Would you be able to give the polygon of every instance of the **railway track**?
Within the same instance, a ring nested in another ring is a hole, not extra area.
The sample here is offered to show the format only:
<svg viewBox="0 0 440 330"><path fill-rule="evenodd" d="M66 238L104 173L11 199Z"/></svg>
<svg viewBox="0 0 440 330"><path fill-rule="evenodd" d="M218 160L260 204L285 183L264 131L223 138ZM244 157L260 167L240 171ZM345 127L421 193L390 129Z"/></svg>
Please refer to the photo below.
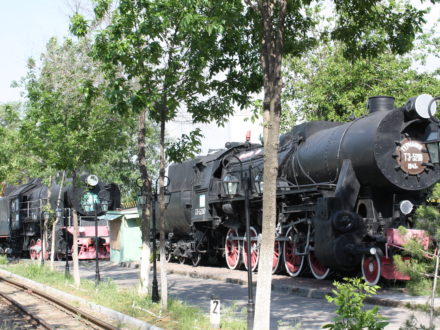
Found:
<svg viewBox="0 0 440 330"><path fill-rule="evenodd" d="M11 279L0 276L0 329L6 328L23 329L110 329L116 329L118 328L57 298L49 295L39 290L31 288L24 284Z"/></svg>

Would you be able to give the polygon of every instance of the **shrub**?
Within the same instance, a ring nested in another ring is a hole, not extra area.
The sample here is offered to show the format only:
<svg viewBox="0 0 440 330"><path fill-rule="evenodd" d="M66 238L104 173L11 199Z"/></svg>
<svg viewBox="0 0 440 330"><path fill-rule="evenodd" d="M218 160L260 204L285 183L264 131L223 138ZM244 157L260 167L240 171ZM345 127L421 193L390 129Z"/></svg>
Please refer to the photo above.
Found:
<svg viewBox="0 0 440 330"><path fill-rule="evenodd" d="M334 296L327 295L326 298L329 303L334 303L337 307L336 314L338 315L333 319L333 323L326 324L322 327L337 330L353 330L370 329L368 330L384 329L388 322L385 321L385 318L378 314L378 307L376 306L368 311L364 309L364 299L375 294L379 286L371 286L359 278L344 278L345 283L341 283L336 281L333 283L336 289L332 291Z"/></svg>
<svg viewBox="0 0 440 330"><path fill-rule="evenodd" d="M436 184L431 190L429 199L433 204L418 207L414 215L414 227L418 229L422 229L426 231L430 237L430 251L424 251L420 243L416 240L409 240L404 246L404 250L401 256L409 256L410 260L405 260L399 255L394 255L394 261L399 271L411 277L406 286L410 294L417 295L430 295L432 290L432 277L435 267L435 258L432 258L432 251L439 247L440 237L440 221L439 223L440 213L439 204L435 204L440 200L440 184ZM440 288L437 288L437 294L440 294ZM431 252L430 256L425 252Z"/></svg>

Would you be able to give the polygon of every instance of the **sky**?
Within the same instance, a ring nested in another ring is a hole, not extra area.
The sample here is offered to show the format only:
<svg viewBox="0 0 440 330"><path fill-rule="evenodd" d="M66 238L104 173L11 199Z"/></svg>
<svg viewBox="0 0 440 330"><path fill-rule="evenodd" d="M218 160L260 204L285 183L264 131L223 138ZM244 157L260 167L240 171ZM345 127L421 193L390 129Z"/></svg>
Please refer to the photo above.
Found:
<svg viewBox="0 0 440 330"><path fill-rule="evenodd" d="M68 35L69 16L74 11L68 3L74 3L76 0L0 0L0 38L2 49L0 52L0 103L12 101L18 101L20 98L20 89L10 87L12 81L17 80L26 75L26 64L29 57L38 59L41 53L44 52L46 44L50 37L55 36L62 40L64 36ZM428 18L430 24L432 24L435 18L440 18L440 5L437 5ZM431 66L440 66L440 61L428 63Z"/></svg>
<svg viewBox="0 0 440 330"><path fill-rule="evenodd" d="M55 36L61 39L68 34L69 7L64 0L0 0L0 41L2 46L0 53L0 103L12 101L18 101L20 98L20 89L10 87L12 81L18 80L26 75L26 64L29 57L39 58L40 54L44 52L47 41L53 36Z"/></svg>

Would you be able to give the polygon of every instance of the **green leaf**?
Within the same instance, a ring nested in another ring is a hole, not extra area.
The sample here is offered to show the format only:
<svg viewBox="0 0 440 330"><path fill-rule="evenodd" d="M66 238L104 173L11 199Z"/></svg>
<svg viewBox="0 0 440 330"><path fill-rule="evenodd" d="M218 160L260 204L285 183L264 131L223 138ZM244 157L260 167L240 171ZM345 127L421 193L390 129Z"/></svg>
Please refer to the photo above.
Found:
<svg viewBox="0 0 440 330"><path fill-rule="evenodd" d="M88 27L88 22L85 20L83 16L77 13L70 18L70 22L69 31L74 35L78 37L83 37L87 34L89 26Z"/></svg>

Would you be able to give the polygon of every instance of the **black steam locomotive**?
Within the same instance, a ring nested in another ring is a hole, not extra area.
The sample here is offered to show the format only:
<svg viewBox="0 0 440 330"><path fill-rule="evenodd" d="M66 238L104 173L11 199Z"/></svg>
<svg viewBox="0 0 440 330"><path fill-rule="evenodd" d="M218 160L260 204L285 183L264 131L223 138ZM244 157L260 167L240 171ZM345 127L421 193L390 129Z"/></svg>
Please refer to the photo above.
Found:
<svg viewBox="0 0 440 330"><path fill-rule="evenodd" d="M360 271L368 282L376 284L381 276L388 279L407 279L393 266L393 256L409 237L418 238L426 248L430 241L424 231L412 229L411 215L414 205L422 204L426 199L426 190L440 179L440 162L428 153L426 141L438 139L439 127L432 119L437 106L430 95L424 94L409 100L405 106L396 109L393 97L374 97L369 99L367 115L346 123L321 121L307 122L294 127L290 132L280 137L278 161L276 239L274 249L273 272L283 269L291 276L299 276L307 268L318 279L325 279L331 270L350 273ZM264 187L262 180L264 149L260 144L242 143L227 143L226 149L170 166L168 172L171 200L166 212L168 256L181 262L190 261L197 266L204 257L224 257L228 268L237 269L247 257L245 230L245 202L249 203L251 226L251 268L257 268L262 220L262 195ZM409 229L404 232L397 230L401 225Z"/></svg>
<svg viewBox="0 0 440 330"><path fill-rule="evenodd" d="M50 210L56 210L61 211L62 216L56 227L56 238L49 237L49 241L55 238L55 254L58 259L65 258L66 252L70 255L73 239L73 217L72 208L76 209L79 216L79 236L78 241L79 251L79 259L90 259L95 258L94 238L95 234L94 226L95 212L97 216L104 212L98 206L101 200L107 201L109 211L120 207L120 191L116 184L107 184L100 182L95 175L81 175L81 183L74 193L72 184L67 183L59 195L60 186L56 184L52 185L50 201ZM5 187L3 196L0 200L0 254L6 254L19 257L28 254L31 259L48 258L50 244L46 241L46 253L43 257L42 249L41 228L48 213L48 188L38 179L34 179L23 185ZM109 258L109 233L107 224L105 220L99 220L98 228L99 244L99 258ZM52 211L51 216L55 216Z"/></svg>

